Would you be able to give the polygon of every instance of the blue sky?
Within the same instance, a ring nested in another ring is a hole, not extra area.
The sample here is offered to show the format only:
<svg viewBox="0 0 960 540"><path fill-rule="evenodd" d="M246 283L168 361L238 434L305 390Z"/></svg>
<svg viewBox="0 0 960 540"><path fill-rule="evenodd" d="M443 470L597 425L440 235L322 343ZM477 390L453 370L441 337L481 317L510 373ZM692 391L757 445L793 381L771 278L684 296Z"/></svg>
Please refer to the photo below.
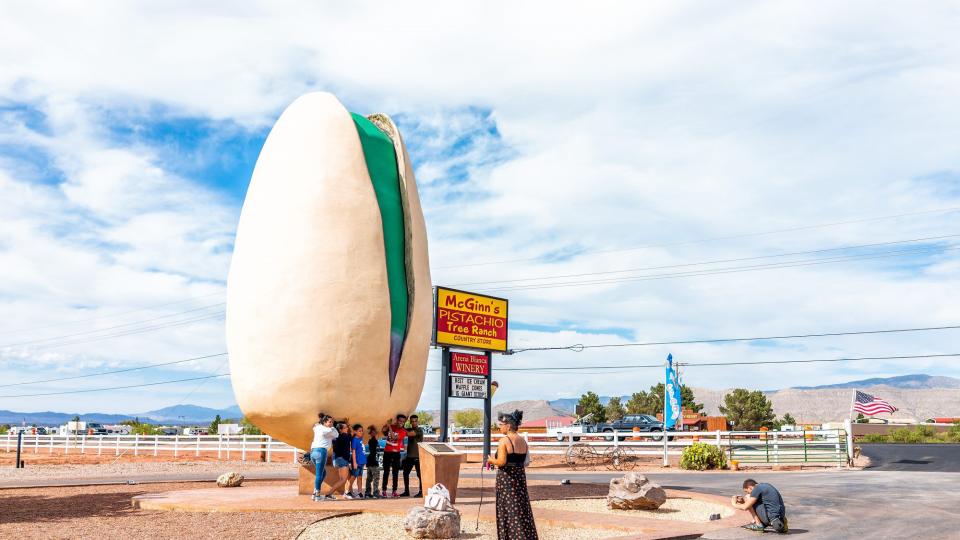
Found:
<svg viewBox="0 0 960 540"><path fill-rule="evenodd" d="M387 112L396 120L409 146L428 225L434 283L454 286L474 282L512 300L511 344L518 347L658 341L949 325L959 322L957 238L960 230L960 157L955 141L960 123L956 11L938 4L824 4L814 11L778 1L758 4L625 6L604 14L571 5L546 12L533 4L398 7L286 8L268 3L240 3L230 15L185 5L151 8L112 3L21 5L0 23L0 197L0 374L0 384L77 375L223 352L223 292L237 218L260 147L280 111L304 91L330 91L357 113ZM515 367L659 362L671 351L680 362L954 353L955 330L914 334L520 354L498 360ZM777 388L919 372L960 376L957 362L943 359L758 368L750 373L720 368L688 369L685 382L695 386ZM227 379L217 379L113 392L0 399L0 409L136 412L184 402L220 407L234 403ZM611 374L504 374L498 400L568 397L590 390L613 396L654 385L659 370ZM228 371L221 357L114 375L0 388L0 395L77 390L204 376ZM786 268L717 273L720 268L855 254L892 256ZM946 238L772 259L688 266L692 264L932 237ZM438 382L429 373L422 404L435 406ZM376 34L377 27L395 27L397 35ZM708 269L700 275L660 275Z"/></svg>

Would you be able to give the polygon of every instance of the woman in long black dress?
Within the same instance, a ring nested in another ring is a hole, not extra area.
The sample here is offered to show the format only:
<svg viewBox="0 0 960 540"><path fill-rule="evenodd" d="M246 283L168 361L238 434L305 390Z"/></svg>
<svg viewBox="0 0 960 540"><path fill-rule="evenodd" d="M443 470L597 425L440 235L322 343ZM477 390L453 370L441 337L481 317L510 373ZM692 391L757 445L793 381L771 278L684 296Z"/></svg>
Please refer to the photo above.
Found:
<svg viewBox="0 0 960 540"><path fill-rule="evenodd" d="M530 503L525 474L525 465L528 449L526 441L516 433L522 419L522 411L517 410L512 413L501 413L498 418L499 431L504 435L498 443L496 455L490 457L489 462L498 468L496 484L496 511L498 540L537 540L538 536Z"/></svg>

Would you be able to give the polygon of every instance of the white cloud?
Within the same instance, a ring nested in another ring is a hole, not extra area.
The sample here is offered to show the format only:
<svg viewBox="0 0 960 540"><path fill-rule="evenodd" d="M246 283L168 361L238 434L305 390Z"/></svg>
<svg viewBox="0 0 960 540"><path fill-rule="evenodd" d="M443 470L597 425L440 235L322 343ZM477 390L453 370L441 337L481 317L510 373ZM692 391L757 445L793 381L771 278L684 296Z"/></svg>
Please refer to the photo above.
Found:
<svg viewBox="0 0 960 540"><path fill-rule="evenodd" d="M668 6L541 4L308 6L275 2L232 4L230 14L185 3L143 9L126 3L22 5L0 20L0 100L35 103L48 115L52 133L39 133L21 125L5 125L3 136L43 147L54 155L67 180L57 187L31 184L6 165L0 193L18 203L3 210L3 289L19 292L1 306L27 325L72 318L59 304L139 305L214 291L227 268L230 235L237 210L191 178L182 178L147 145L112 144L98 125L100 109L148 109L158 105L170 113L231 120L246 127L263 127L299 93L312 89L334 90L353 110L401 113L418 167L437 283L452 284L687 263L956 233L960 212L940 213L698 243L681 242L960 205L955 187L957 155L952 136L960 127L957 13L939 4L820 4L815 7L779 2L745 5L675 3ZM620 340L625 331L638 341L956 324L957 264L949 253L908 269L868 262L596 286L509 292L515 321L567 328L566 332L515 331L515 343L545 344ZM951 351L951 332L810 341L796 347L674 346L676 355L711 361ZM957 376L960 371L943 362L894 362L843 366L811 364L751 371L691 368L689 383L721 387L742 383L764 388L835 381L850 376L923 370ZM502 396L577 394L587 388L621 394L659 374L638 374L514 377ZM667 348L573 353L527 353L502 360L557 365L663 359ZM222 341L215 323L160 337L129 342L185 357ZM661 247L510 264L446 268L452 265L653 244ZM477 144L460 153L446 151L465 132L474 134ZM451 188L449 176L466 172L467 180ZM500 139L484 130L493 121Z"/></svg>

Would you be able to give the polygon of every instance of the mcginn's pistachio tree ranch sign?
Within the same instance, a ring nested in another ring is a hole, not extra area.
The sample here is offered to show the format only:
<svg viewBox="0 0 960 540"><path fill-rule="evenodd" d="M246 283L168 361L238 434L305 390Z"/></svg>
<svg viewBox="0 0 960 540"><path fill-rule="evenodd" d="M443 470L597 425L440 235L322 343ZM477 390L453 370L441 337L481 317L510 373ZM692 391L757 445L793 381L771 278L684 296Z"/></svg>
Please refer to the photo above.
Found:
<svg viewBox="0 0 960 540"><path fill-rule="evenodd" d="M508 303L506 299L494 297L437 286L435 292L435 325L434 344L443 347L459 347L502 352L507 350Z"/></svg>

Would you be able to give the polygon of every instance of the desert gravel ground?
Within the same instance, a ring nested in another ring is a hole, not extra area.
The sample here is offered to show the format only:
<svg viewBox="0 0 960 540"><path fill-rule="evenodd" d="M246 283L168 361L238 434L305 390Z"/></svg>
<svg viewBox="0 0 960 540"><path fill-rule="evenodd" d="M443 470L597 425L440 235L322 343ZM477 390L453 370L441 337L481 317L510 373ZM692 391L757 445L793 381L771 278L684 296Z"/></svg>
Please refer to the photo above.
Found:
<svg viewBox="0 0 960 540"><path fill-rule="evenodd" d="M403 515L366 513L352 516L335 517L310 525L300 536L300 540L327 540L333 538L347 538L353 540L369 539L384 540L410 540L403 528ZM576 528L545 526L537 525L540 540L590 540L622 536L624 531L590 528ZM464 513L461 517L461 538L469 540L497 540L496 526L494 522L480 520L479 531L475 531L477 522Z"/></svg>
<svg viewBox="0 0 960 540"><path fill-rule="evenodd" d="M607 507L604 498L586 498L582 499L548 500L532 501L532 506L536 508L542 508L583 512L601 513L615 515L635 515L653 519L698 522L708 522L711 514L719 514L723 517L732 516L734 512L731 508L708 502L687 498L669 498L658 510L613 510Z"/></svg>
<svg viewBox="0 0 960 540"><path fill-rule="evenodd" d="M208 513L147 511L132 508L131 501L132 496L162 491L203 488L209 488L212 484L192 482L159 484L13 489L0 490L0 539L63 539L94 538L98 540L128 540L141 538L160 539L211 539L240 538L285 540L295 538L301 530L318 520L333 515L327 512L268 513ZM264 482L260 485L271 485L275 482ZM278 482L285 485L290 482Z"/></svg>

